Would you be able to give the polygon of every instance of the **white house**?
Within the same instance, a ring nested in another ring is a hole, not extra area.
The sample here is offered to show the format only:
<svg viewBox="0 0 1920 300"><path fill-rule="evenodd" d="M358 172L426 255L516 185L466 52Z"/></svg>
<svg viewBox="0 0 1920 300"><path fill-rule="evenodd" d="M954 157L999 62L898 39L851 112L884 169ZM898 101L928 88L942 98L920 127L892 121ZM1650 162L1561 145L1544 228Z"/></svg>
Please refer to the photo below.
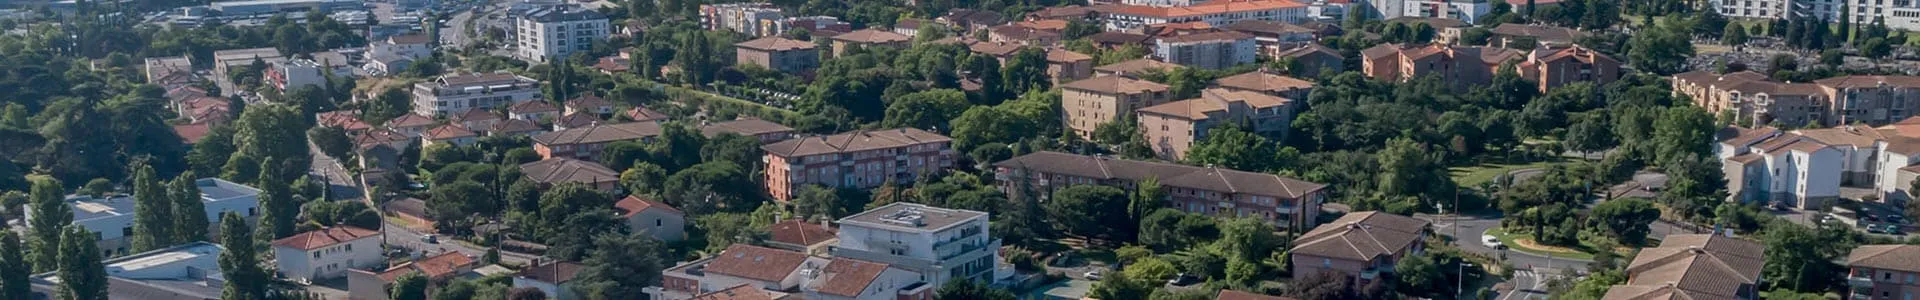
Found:
<svg viewBox="0 0 1920 300"><path fill-rule="evenodd" d="M1477 22L1478 18L1491 12L1493 6L1492 2L1482 0L1478 1L1415 0L1405 0L1402 6L1404 10L1401 16L1429 17L1455 19L1461 20L1471 24Z"/></svg>
<svg viewBox="0 0 1920 300"><path fill-rule="evenodd" d="M516 288L530 287L541 291L548 299L565 300L580 299L569 284L586 266L577 263L560 261L542 264L536 260L534 265L516 272L512 279L512 286Z"/></svg>
<svg viewBox="0 0 1920 300"><path fill-rule="evenodd" d="M671 242L685 239L686 218L683 212L662 202L639 198L631 195L616 202L615 207L625 220L631 232L639 233L643 232L659 240Z"/></svg>
<svg viewBox="0 0 1920 300"><path fill-rule="evenodd" d="M803 270L815 269L825 266L831 260L821 257L817 257L798 252L743 244L734 244L719 254L705 259L679 265L662 271L662 288L650 289L651 299L687 299L693 296L744 285L766 290L795 290L803 283Z"/></svg>
<svg viewBox="0 0 1920 300"><path fill-rule="evenodd" d="M345 277L348 270L382 267L386 266L386 261L382 251L382 234L375 230L346 226L340 226L305 232L273 241L272 246L275 256L275 262L281 275L299 282L311 282L315 280Z"/></svg>
<svg viewBox="0 0 1920 300"><path fill-rule="evenodd" d="M1847 161L1847 154L1842 152L1841 148L1815 138L1795 133L1770 133L1771 129L1757 130L1736 129L1740 134L1721 142L1720 155L1731 155L1723 160L1723 169L1727 180L1729 196L1740 202L1753 203L1777 202L1801 209L1817 209L1838 198L1843 168Z"/></svg>
<svg viewBox="0 0 1920 300"><path fill-rule="evenodd" d="M911 203L899 202L850 216L839 220L839 246L830 251L833 256L837 257L884 263L920 274L920 279L933 286L940 286L950 279L969 279L991 282L1012 274L997 267L1000 240L992 237L988 231L988 214L984 212L941 208Z"/></svg>
<svg viewBox="0 0 1920 300"><path fill-rule="evenodd" d="M109 196L105 199L97 199L87 196L72 195L65 197L73 213L73 224L77 224L97 234L99 239L98 246L107 256L128 254L129 242L128 237L133 234L135 204L132 197L124 195ZM215 178L196 179L196 184L202 195L202 199L208 220L220 220L220 215L227 212L239 213L251 220L257 213L259 189ZM24 213L29 222L35 217L30 209ZM217 234L217 224L210 224L209 232Z"/></svg>
<svg viewBox="0 0 1920 300"><path fill-rule="evenodd" d="M835 258L823 267L802 271L806 283L801 287L809 299L836 300L873 300L920 299L931 295L935 286L920 281L920 274L882 263L842 258Z"/></svg>

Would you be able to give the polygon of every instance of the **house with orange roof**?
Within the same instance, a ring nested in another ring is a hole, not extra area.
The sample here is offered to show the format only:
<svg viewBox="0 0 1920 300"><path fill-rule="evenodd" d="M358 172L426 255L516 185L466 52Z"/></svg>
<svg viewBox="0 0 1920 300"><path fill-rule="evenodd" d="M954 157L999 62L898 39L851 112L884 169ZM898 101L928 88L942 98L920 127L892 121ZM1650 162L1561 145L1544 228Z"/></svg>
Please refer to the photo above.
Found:
<svg viewBox="0 0 1920 300"><path fill-rule="evenodd" d="M831 37L831 44L833 48L833 57L841 57L849 47L882 47L905 48L912 39L908 36L893 32L870 28L851 32Z"/></svg>
<svg viewBox="0 0 1920 300"><path fill-rule="evenodd" d="M449 144L455 146L459 146L472 145L480 135L475 132L467 129L457 124L446 124L426 131L422 136L423 147L430 147L441 144Z"/></svg>
<svg viewBox="0 0 1920 300"><path fill-rule="evenodd" d="M1209 31L1158 37L1154 39L1152 50L1153 56L1165 62L1204 69L1222 69L1254 62L1259 50L1252 35L1236 31L1210 30Z"/></svg>
<svg viewBox="0 0 1920 300"><path fill-rule="evenodd" d="M1062 90L1061 105L1066 115L1063 121L1067 123L1067 127L1084 138L1091 138L1093 132L1099 125L1121 119L1125 115L1129 115L1136 109L1170 102L1170 86L1126 76L1100 76L1089 79L1074 81L1059 86Z"/></svg>
<svg viewBox="0 0 1920 300"><path fill-rule="evenodd" d="M459 252L445 252L396 265L379 271L371 271L359 269L351 269L348 276L349 300L371 300L390 299L389 292L393 283L399 278L411 273L417 273L429 279L428 293L432 294L436 288L458 277L472 272L476 261L475 259Z"/></svg>
<svg viewBox="0 0 1920 300"><path fill-rule="evenodd" d="M615 203L615 209L626 222L631 232L638 233L643 233L662 241L673 242L686 238L685 229L687 225L685 213L672 207L666 203L633 195L629 195Z"/></svg>
<svg viewBox="0 0 1920 300"><path fill-rule="evenodd" d="M806 278L801 271L823 267L832 260L827 258L810 256L799 252L742 244L733 244L723 251L703 259L678 265L662 271L662 286L651 299L685 299L691 296L748 284L757 289L780 291L796 290Z"/></svg>
<svg viewBox="0 0 1920 300"><path fill-rule="evenodd" d="M761 66L771 70L792 73L804 72L818 67L820 63L820 58L816 50L816 46L813 42L800 41L774 36L747 41L735 44L736 48L736 64L752 64Z"/></svg>
<svg viewBox="0 0 1920 300"><path fill-rule="evenodd" d="M1516 50L1492 47L1465 47L1440 44L1413 45L1387 43L1362 50L1362 72L1370 78L1396 82L1403 82L1424 76L1437 76L1441 81L1452 83L1456 89L1461 90L1490 83L1498 68L1506 62L1520 59L1525 54Z"/></svg>
<svg viewBox="0 0 1920 300"><path fill-rule="evenodd" d="M812 255L825 255L828 247L837 242L836 232L825 221L815 223L800 219L788 219L771 225L768 230L770 234L766 246L794 251L798 251Z"/></svg>
<svg viewBox="0 0 1920 300"><path fill-rule="evenodd" d="M1920 76L1842 76L1816 80L1812 82L1780 82L1758 72L1744 71L1722 74L1703 71L1674 74L1671 81L1676 95L1688 95L1697 105L1717 114L1730 109L1740 121L1755 124L1771 124L1777 122L1783 125L1796 127L1809 124L1821 126L1834 126L1859 123L1874 126L1884 125L1920 115Z"/></svg>
<svg viewBox="0 0 1920 300"><path fill-rule="evenodd" d="M1048 74L1054 85L1062 83L1091 78L1092 76L1095 59L1090 55L1061 48L1047 48L1046 59L1048 63Z"/></svg>
<svg viewBox="0 0 1920 300"><path fill-rule="evenodd" d="M362 134L373 127L358 117L360 111L356 110L341 110L335 111L318 113L315 117L318 125L324 126L341 128L350 136Z"/></svg>
<svg viewBox="0 0 1920 300"><path fill-rule="evenodd" d="M415 114L406 114L401 116L387 121L384 127L395 132L400 133L411 138L416 138L421 136L429 129L433 128L438 122L431 117Z"/></svg>
<svg viewBox="0 0 1920 300"><path fill-rule="evenodd" d="M300 233L271 242L278 272L283 276L298 282L309 282L346 276L349 270L383 266L385 262L382 245L382 233L376 230L347 226L338 226L319 229Z"/></svg>

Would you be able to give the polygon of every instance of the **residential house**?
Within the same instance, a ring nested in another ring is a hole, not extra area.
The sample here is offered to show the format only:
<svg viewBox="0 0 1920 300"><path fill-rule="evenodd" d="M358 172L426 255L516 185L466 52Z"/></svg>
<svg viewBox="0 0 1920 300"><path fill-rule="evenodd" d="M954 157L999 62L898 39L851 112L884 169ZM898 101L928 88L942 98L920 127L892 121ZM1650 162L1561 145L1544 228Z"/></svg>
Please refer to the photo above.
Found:
<svg viewBox="0 0 1920 300"><path fill-rule="evenodd" d="M1136 59L1095 67L1095 77L1126 75L1138 76L1148 72L1159 72L1170 71L1184 66L1176 64L1168 63L1152 59Z"/></svg>
<svg viewBox="0 0 1920 300"><path fill-rule="evenodd" d="M1284 22L1263 20L1249 20L1228 24L1221 27L1223 29L1248 34L1254 36L1254 42L1259 48L1260 55L1267 57L1279 57L1279 53L1286 50L1307 45L1317 45L1315 42L1317 30Z"/></svg>
<svg viewBox="0 0 1920 300"><path fill-rule="evenodd" d="M359 118L360 111L356 110L341 110L339 111L323 112L315 114L316 124L323 126L340 128L350 136L360 135L372 129L373 127Z"/></svg>
<svg viewBox="0 0 1920 300"><path fill-rule="evenodd" d="M1099 12L1090 7L1079 5L1067 5L1061 6L1045 7L1033 12L1028 13L1025 17L1028 21L1047 20L1076 21L1096 21L1099 17Z"/></svg>
<svg viewBox="0 0 1920 300"><path fill-rule="evenodd" d="M1269 70L1263 69L1258 71L1239 74L1215 79L1214 84L1221 88L1232 91L1245 91L1292 99L1305 99L1315 86L1312 82L1278 74Z"/></svg>
<svg viewBox="0 0 1920 300"><path fill-rule="evenodd" d="M998 266L1001 241L989 233L988 214L984 212L934 207L915 203L897 202L839 219L838 246L829 249L837 264L843 259L850 259L890 265L918 275L913 281L903 279L887 285L897 289L914 287L908 283L924 282L916 293L930 293L931 288L941 286L950 280L976 280L982 282L992 282L1013 275L1010 269L1002 270Z"/></svg>
<svg viewBox="0 0 1920 300"><path fill-rule="evenodd" d="M181 138L182 143L190 146L205 138L211 132L211 125L204 123L189 123L187 124L179 124L171 126L172 131Z"/></svg>
<svg viewBox="0 0 1920 300"><path fill-rule="evenodd" d="M1093 77L1092 70L1095 59L1089 55L1061 48L1047 48L1046 53L1046 59L1048 63L1048 74L1053 84L1057 85L1061 83L1087 79Z"/></svg>
<svg viewBox="0 0 1920 300"><path fill-rule="evenodd" d="M69 195L64 198L72 213L71 223L94 233L100 250L108 257L129 254L130 239L134 234L134 222L135 200L129 195L106 195L104 199L81 195ZM216 178L202 178L195 181L208 220L219 220L224 213L237 213L250 220L257 215L259 189ZM37 217L31 209L22 213L26 224ZM218 225L209 227L210 234L218 234Z"/></svg>
<svg viewBox="0 0 1920 300"><path fill-rule="evenodd" d="M595 126L606 123L598 114L592 113L586 113L571 113L563 115L553 121L552 128L554 131L558 131Z"/></svg>
<svg viewBox="0 0 1920 300"><path fill-rule="evenodd" d="M213 51L213 77L220 90L229 95L237 95L242 91L230 80L232 71L250 70L257 72L265 70L252 69L253 63L257 61L267 64L282 61L286 59L276 48L266 47L265 48L233 49Z"/></svg>
<svg viewBox="0 0 1920 300"><path fill-rule="evenodd" d="M369 300L390 299L389 293L392 284L404 275L418 273L428 279L429 294L435 292L436 287L444 285L453 279L472 272L475 259L464 254L450 251L393 266L380 271L372 271L357 269L350 270L348 276L349 300Z"/></svg>
<svg viewBox="0 0 1920 300"><path fill-rule="evenodd" d="M1755 124L1780 124L1792 126L1815 124L1822 126L1861 123L1875 126L1884 125L1915 116L1920 110L1920 76L1844 76L1822 79L1809 83L1772 81L1768 76L1756 72L1744 71L1718 75L1703 70L1673 75L1672 82L1675 95L1685 95L1694 100L1696 105L1716 114L1731 110L1739 121Z"/></svg>
<svg viewBox="0 0 1920 300"><path fill-rule="evenodd" d="M213 126L226 123L232 119L234 113L231 109L231 101L225 98L215 97L198 97L179 102L175 106L176 112L190 123L206 124Z"/></svg>
<svg viewBox="0 0 1920 300"><path fill-rule="evenodd" d="M684 212L674 208L663 202L643 198L639 196L630 195L616 202L614 206L629 228L632 233L644 233L661 241L672 242L681 240L686 237L685 228L688 224Z"/></svg>
<svg viewBox="0 0 1920 300"><path fill-rule="evenodd" d="M830 262L829 258L809 256L803 253L743 244L733 244L723 251L713 256L669 268L662 272L662 289L651 289L650 299L687 299L695 295L703 294L743 285L751 286L756 289L778 291L796 291L806 277L803 271L821 267Z"/></svg>
<svg viewBox="0 0 1920 300"><path fill-rule="evenodd" d="M805 72L817 68L820 64L820 58L814 43L810 42L794 40L773 36L748 41L735 44L736 48L736 64L742 65L751 64L762 66L768 69L782 72L795 73Z"/></svg>
<svg viewBox="0 0 1920 300"><path fill-rule="evenodd" d="M304 232L273 241L272 245L277 273L297 282L310 283L314 281L345 277L348 270L384 267L386 262L382 246L382 235L379 231L349 226L323 228L316 230Z"/></svg>
<svg viewBox="0 0 1920 300"><path fill-rule="evenodd" d="M1841 150L1820 140L1789 133L1783 135L1771 130L1742 130L1741 134L1722 142L1720 148L1732 150L1723 153L1723 166L1728 185L1728 193L1733 200L1744 203L1780 203L1803 209L1817 209L1838 198L1844 155Z"/></svg>
<svg viewBox="0 0 1920 300"><path fill-rule="evenodd" d="M822 267L803 273L807 278L800 287L802 291L807 292L808 299L836 300L931 300L936 286L922 282L920 273L913 272L894 264L843 258L834 258Z"/></svg>
<svg viewBox="0 0 1920 300"><path fill-rule="evenodd" d="M833 188L874 188L888 182L910 184L923 175L942 173L952 167L957 155L951 147L951 139L940 134L913 128L862 130L826 136L790 139L761 146L765 153L765 188L772 198L783 203L792 199L794 194L807 184L818 184Z"/></svg>
<svg viewBox="0 0 1920 300"><path fill-rule="evenodd" d="M610 116L613 112L613 104L610 102L598 96L592 95L584 95L568 100L565 104L565 114L571 115L581 113L587 113L599 116Z"/></svg>
<svg viewBox="0 0 1920 300"><path fill-rule="evenodd" d="M1215 298L1215 300L1296 300L1293 298L1267 295L1240 291L1227 289L1220 289Z"/></svg>
<svg viewBox="0 0 1920 300"><path fill-rule="evenodd" d="M1096 128L1102 124L1119 120L1124 116L1132 114L1135 109L1162 104L1170 101L1171 94L1167 85L1132 78L1125 76L1102 76L1094 78L1062 84L1062 109L1066 116L1067 127L1083 138L1091 138Z"/></svg>
<svg viewBox="0 0 1920 300"><path fill-rule="evenodd" d="M1139 109L1137 115L1138 129L1156 154L1163 159L1178 161L1184 158L1193 143L1204 140L1209 130L1216 127L1240 124L1248 124L1253 132L1265 135L1284 137L1290 127L1293 116L1300 105L1290 99L1251 91L1239 91L1224 89L1207 89L1197 98L1171 102Z"/></svg>
<svg viewBox="0 0 1920 300"><path fill-rule="evenodd" d="M1153 37L1144 34L1112 31L1105 31L1088 36L1087 39L1091 41L1100 48L1109 50L1118 49L1128 46L1150 47Z"/></svg>
<svg viewBox="0 0 1920 300"><path fill-rule="evenodd" d="M496 123L485 131L488 136L534 136L548 131L533 121L518 119L509 119Z"/></svg>
<svg viewBox="0 0 1920 300"><path fill-rule="evenodd" d="M456 124L468 130L478 132L483 132L487 131L499 122L506 118L489 110L481 109L468 109L468 110L449 116L450 124Z"/></svg>
<svg viewBox="0 0 1920 300"><path fill-rule="evenodd" d="M689 299L694 300L787 300L799 298L788 293L767 290L746 284L742 284L734 287L693 296ZM657 297L654 299L661 299Z"/></svg>
<svg viewBox="0 0 1920 300"><path fill-rule="evenodd" d="M560 110L549 103L545 101L526 101L511 105L508 110L510 119L536 121L541 121L553 118L558 116Z"/></svg>
<svg viewBox="0 0 1920 300"><path fill-rule="evenodd" d="M619 55L602 57L597 60L592 66L603 74L609 75L627 73L631 71L632 63L629 52L622 51Z"/></svg>
<svg viewBox="0 0 1920 300"><path fill-rule="evenodd" d="M474 108L489 109L525 102L533 101L540 96L540 82L533 79L504 72L494 73L473 73L444 75L427 82L414 83L413 88L413 112L420 115L438 116Z"/></svg>
<svg viewBox="0 0 1920 300"><path fill-rule="evenodd" d="M1436 76L1440 81L1452 83L1455 88L1461 90L1490 83L1497 69L1504 63L1522 57L1522 53L1509 49L1489 47L1459 47L1441 44L1415 45L1383 44L1362 51L1362 72L1371 78L1402 83L1423 76Z"/></svg>
<svg viewBox="0 0 1920 300"><path fill-rule="evenodd" d="M912 38L905 35L877 29L864 29L834 36L831 38L833 50L833 57L842 57L847 49L851 47L890 47L900 49L907 47Z"/></svg>
<svg viewBox="0 0 1920 300"><path fill-rule="evenodd" d="M432 44L436 41L435 37L423 33L411 34L390 36L386 39L369 43L369 47L367 53L369 57L380 56L390 56L410 60L416 60L432 56ZM398 72L398 70L387 70L391 72Z"/></svg>
<svg viewBox="0 0 1920 300"><path fill-rule="evenodd" d="M541 185L543 188L572 183L582 184L600 191L612 193L618 191L619 173L599 163L563 157L553 157L534 162L524 163L519 166L522 173L530 180Z"/></svg>
<svg viewBox="0 0 1920 300"><path fill-rule="evenodd" d="M406 114L401 116L387 121L383 127L405 135L410 138L418 138L438 123L431 117L414 114Z"/></svg>
<svg viewBox="0 0 1920 300"><path fill-rule="evenodd" d="M1069 22L1062 20L1040 20L1038 21L1025 21L990 27L988 31L988 40L993 42L1014 43L1030 46L1048 46L1060 42L1063 37L1062 34Z"/></svg>
<svg viewBox="0 0 1920 300"><path fill-rule="evenodd" d="M970 33L987 29L991 27L1007 23L1011 20L1003 15L997 12L989 10L979 10L971 9L957 8L949 10L947 14L940 17L934 18L936 22L958 29L963 33Z"/></svg>
<svg viewBox="0 0 1920 300"><path fill-rule="evenodd" d="M1908 279L1916 277L1920 272L1920 246L1912 245L1862 245L1852 250L1844 262L1849 269L1847 279L1850 289L1847 299L1900 299L1909 298L1920 291L1920 284Z"/></svg>
<svg viewBox="0 0 1920 300"><path fill-rule="evenodd" d="M1398 261L1411 255L1420 255L1425 249L1425 244L1431 229L1431 224L1427 221L1410 217L1374 211L1367 211L1348 214L1332 222L1321 225L1295 239L1290 251L1294 276L1309 277L1328 272L1350 276L1361 282L1380 280L1382 273L1392 273Z"/></svg>
<svg viewBox="0 0 1920 300"><path fill-rule="evenodd" d="M423 140L423 147L430 147L440 144L448 144L454 146L465 146L474 144L480 135L457 124L446 124L426 131L421 137Z"/></svg>
<svg viewBox="0 0 1920 300"><path fill-rule="evenodd" d="M893 32L911 37L918 37L919 29L924 24L937 24L928 19L912 18L903 18L895 22L895 24L891 31Z"/></svg>
<svg viewBox="0 0 1920 300"><path fill-rule="evenodd" d="M197 78L193 73L190 57L186 56L177 56L175 57L156 57L146 58L144 62L145 70L145 78L147 83L158 85L168 89L172 89L191 85Z"/></svg>
<svg viewBox="0 0 1920 300"><path fill-rule="evenodd" d="M1680 234L1664 237L1659 247L1643 248L1626 269L1628 277L1626 284L1611 286L1603 298L1607 300L1650 299L1657 297L1692 299L1759 299L1758 285L1765 261L1764 256L1765 246L1758 242L1714 234Z"/></svg>
<svg viewBox="0 0 1920 300"><path fill-rule="evenodd" d="M811 255L824 256L829 248L838 242L836 232L823 221L819 223L814 223L799 219L791 219L771 224L768 229L769 237L765 242L770 247L805 253Z"/></svg>
<svg viewBox="0 0 1920 300"><path fill-rule="evenodd" d="M1578 82L1587 82L1596 87L1602 87L1620 77L1621 62L1599 52L1576 45L1564 47L1543 46L1537 47L1526 56L1526 60L1515 66L1521 76L1537 83L1541 94L1547 93L1550 89Z"/></svg>
<svg viewBox="0 0 1920 300"><path fill-rule="evenodd" d="M998 188L1012 197L1049 197L1054 191L1074 185L1087 184L1111 186L1132 191L1139 182L1155 178L1167 193L1165 206L1191 213L1227 218L1232 217L1249 217L1264 220L1282 228L1306 228L1314 224L1326 195L1326 185L1269 174L1212 167L1199 167L1170 163L1127 160L1103 156L1093 156L1041 151L993 163Z"/></svg>
<svg viewBox="0 0 1920 300"><path fill-rule="evenodd" d="M1205 69L1222 69L1244 64L1253 63L1259 50L1256 46L1253 35L1234 31L1215 31L1156 38L1152 56L1166 62Z"/></svg>
<svg viewBox="0 0 1920 300"><path fill-rule="evenodd" d="M536 258L532 265L515 273L512 278L512 288L534 288L545 294L547 299L566 300L573 300L581 298L574 290L576 286L570 284L581 272L585 270L586 266L578 263L562 261L555 261L543 263Z"/></svg>
<svg viewBox="0 0 1920 300"><path fill-rule="evenodd" d="M629 120L637 122L665 122L670 120L671 116L648 108L644 106L635 106L621 113Z"/></svg>
<svg viewBox="0 0 1920 300"><path fill-rule="evenodd" d="M1487 45L1504 48L1527 48L1535 45L1544 46L1557 46L1562 47L1571 46L1580 38L1587 35L1575 29L1546 25L1519 24L1505 23L1490 29L1491 37Z"/></svg>
<svg viewBox="0 0 1920 300"><path fill-rule="evenodd" d="M534 148L543 158L564 157L590 160L598 158L599 151L609 143L621 141L641 141L661 134L661 125L651 122L633 122L627 123L589 126L544 133L533 136Z"/></svg>
<svg viewBox="0 0 1920 300"><path fill-rule="evenodd" d="M763 144L772 143L789 139L794 136L794 129L780 124L756 118L742 118L737 120L713 123L705 123L698 127L704 135L710 138L726 133L731 133L758 138Z"/></svg>

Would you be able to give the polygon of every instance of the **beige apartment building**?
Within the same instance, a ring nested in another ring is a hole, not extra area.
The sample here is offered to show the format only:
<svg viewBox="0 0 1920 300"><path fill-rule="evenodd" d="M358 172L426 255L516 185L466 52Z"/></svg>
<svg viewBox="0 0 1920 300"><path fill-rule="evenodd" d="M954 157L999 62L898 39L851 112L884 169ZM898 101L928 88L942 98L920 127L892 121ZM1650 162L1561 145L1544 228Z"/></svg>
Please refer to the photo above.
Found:
<svg viewBox="0 0 1920 300"><path fill-rule="evenodd" d="M1118 120L1122 114L1132 114L1135 109L1167 103L1171 95L1168 85L1122 76L1103 76L1090 79L1072 82L1062 85L1062 107L1068 127L1084 138L1091 138L1093 131L1101 124Z"/></svg>
<svg viewBox="0 0 1920 300"><path fill-rule="evenodd" d="M865 47L881 47L904 48L908 47L912 37L894 32L875 29L864 29L830 37L833 48L833 57L842 57L847 49L854 46Z"/></svg>
<svg viewBox="0 0 1920 300"><path fill-rule="evenodd" d="M742 65L750 64L759 65L768 69L790 73L795 73L815 69L821 64L814 43L777 37L766 37L736 44L736 63Z"/></svg>
<svg viewBox="0 0 1920 300"><path fill-rule="evenodd" d="M1306 228L1315 224L1326 196L1327 185L1265 173L1241 171L1216 167L1204 167L1161 162L1128 160L1102 156L1081 155L1047 151L1040 151L994 163L995 178L1000 190L1013 198L1028 197L1045 198L1055 191L1076 185L1103 185L1131 191L1136 189L1138 183L1150 179L1156 179L1167 195L1162 199L1165 206L1185 212L1222 218L1250 218L1262 220L1282 229Z"/></svg>
<svg viewBox="0 0 1920 300"><path fill-rule="evenodd" d="M1910 299L1920 292L1920 283L1916 283L1916 277L1920 277L1920 245L1864 245L1852 250L1845 263L1849 270L1847 281L1850 287L1850 296L1846 299Z"/></svg>
<svg viewBox="0 0 1920 300"><path fill-rule="evenodd" d="M921 176L940 173L952 167L956 154L951 147L951 138L942 135L914 128L863 130L825 136L789 139L761 146L765 153L763 160L766 164L764 187L772 199L782 202L789 201L803 186L817 184L832 188L849 188L868 189L878 187L887 182L910 184Z"/></svg>
<svg viewBox="0 0 1920 300"><path fill-rule="evenodd" d="M1151 106L1137 110L1139 128L1149 145L1160 158L1177 161L1183 158L1194 142L1204 139L1209 130L1218 126L1234 124L1251 124L1250 131L1271 136L1283 136L1290 126L1296 105L1290 99L1251 91L1215 88L1202 91L1201 97Z"/></svg>
<svg viewBox="0 0 1920 300"><path fill-rule="evenodd" d="M1441 81L1451 83L1459 90L1488 84L1501 64L1521 58L1525 53L1510 49L1490 47L1459 47L1442 44L1414 45L1383 44L1362 51L1362 71L1367 77L1385 81L1402 82L1423 76L1437 76Z"/></svg>
<svg viewBox="0 0 1920 300"><path fill-rule="evenodd" d="M1843 76L1817 80L1811 83L1777 82L1760 73L1747 71L1724 74L1696 71L1673 75L1672 81L1674 94L1690 96L1698 106L1718 115L1730 110L1740 121L1756 124L1774 124L1796 127L1812 124L1824 127L1861 123L1876 126L1888 124L1913 116L1920 110L1920 76Z"/></svg>
<svg viewBox="0 0 1920 300"><path fill-rule="evenodd" d="M1047 48L1046 58L1048 65L1047 75L1052 79L1052 83L1057 85L1061 83L1086 79L1092 77L1095 58L1089 55L1061 48Z"/></svg>
<svg viewBox="0 0 1920 300"><path fill-rule="evenodd" d="M1533 81L1537 84L1540 92L1544 94L1551 89L1578 82L1586 82L1598 87L1612 82L1620 77L1621 62L1608 56L1584 47L1575 46L1553 47L1543 46L1536 48L1527 55L1526 60L1516 65L1516 71L1523 77Z"/></svg>

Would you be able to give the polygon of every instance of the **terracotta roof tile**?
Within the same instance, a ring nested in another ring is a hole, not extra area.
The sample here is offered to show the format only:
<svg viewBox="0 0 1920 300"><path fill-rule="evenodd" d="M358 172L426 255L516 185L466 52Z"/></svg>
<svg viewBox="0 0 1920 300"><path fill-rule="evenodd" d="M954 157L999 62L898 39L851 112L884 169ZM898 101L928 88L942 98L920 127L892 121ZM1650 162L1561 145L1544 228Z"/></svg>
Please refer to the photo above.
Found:
<svg viewBox="0 0 1920 300"><path fill-rule="evenodd" d="M1203 4L1180 7L1162 7L1118 4L1094 6L1094 9L1103 11L1110 14L1167 18L1192 17L1216 14L1243 13L1268 10L1303 8L1307 6L1298 2L1283 0L1224 0L1222 1L1210 1Z"/></svg>
<svg viewBox="0 0 1920 300"><path fill-rule="evenodd" d="M662 131L660 125L652 122L629 122L631 123L609 124L571 128L564 130L544 133L533 136L533 140L537 143L550 146L559 145L588 144L641 139L660 135Z"/></svg>
<svg viewBox="0 0 1920 300"><path fill-rule="evenodd" d="M643 199L637 196L630 195L616 202L614 206L621 212L623 217L630 217L643 211L650 209L657 209L674 214L685 214L665 203L649 199Z"/></svg>
<svg viewBox="0 0 1920 300"><path fill-rule="evenodd" d="M386 127L395 128L420 127L430 126L436 123L433 118L416 114L409 113L394 119L390 120L386 123Z"/></svg>
<svg viewBox="0 0 1920 300"><path fill-rule="evenodd" d="M1123 76L1102 76L1071 82L1061 85L1062 88L1089 91L1105 94L1130 94L1160 92L1165 92L1169 90L1170 86L1154 82L1130 78Z"/></svg>
<svg viewBox="0 0 1920 300"><path fill-rule="evenodd" d="M430 140L448 140L462 138L477 137L478 134L461 126L453 124L446 124L426 131L423 136Z"/></svg>
<svg viewBox="0 0 1920 300"><path fill-rule="evenodd" d="M1131 74L1151 70L1170 70L1183 66L1176 64L1168 63L1150 59L1135 59L1096 67L1096 71Z"/></svg>
<svg viewBox="0 0 1920 300"><path fill-rule="evenodd" d="M582 183L589 184L618 181L619 173L597 163L562 157L555 157L520 165L522 173L535 182L549 184L572 183Z"/></svg>
<svg viewBox="0 0 1920 300"><path fill-rule="evenodd" d="M536 100L513 104L509 109L509 113L520 114L551 112L556 112L560 110L546 101Z"/></svg>
<svg viewBox="0 0 1920 300"><path fill-rule="evenodd" d="M786 140L761 147L769 154L785 157L807 156L820 154L850 152L903 147L914 145L950 142L951 138L931 132L914 128L903 128L899 129L875 130L862 130L828 136L799 138Z"/></svg>
<svg viewBox="0 0 1920 300"><path fill-rule="evenodd" d="M842 41L858 43L875 44L906 42L911 40L911 37L897 33L873 29L863 29L835 36L831 39Z"/></svg>
<svg viewBox="0 0 1920 300"><path fill-rule="evenodd" d="M1313 83L1305 80L1266 72L1255 71L1221 78L1214 81L1219 86L1274 93L1279 93L1302 89L1310 89L1314 87Z"/></svg>
<svg viewBox="0 0 1920 300"><path fill-rule="evenodd" d="M1739 297L1755 284L1761 274L1765 247L1757 242L1710 234L1669 235L1662 242L1660 247L1643 249L1626 269L1630 279L1627 286L1652 286L1671 285L1690 294L1729 299Z"/></svg>
<svg viewBox="0 0 1920 300"><path fill-rule="evenodd" d="M373 237L379 235L379 231L348 226L339 226L299 233L288 237L273 241L272 244L277 247L287 247L305 251L327 247L363 238Z"/></svg>
<svg viewBox="0 0 1920 300"><path fill-rule="evenodd" d="M696 295L688 300L769 300L784 299L787 294L778 292L764 290L749 284L742 284L726 289L698 295Z"/></svg>
<svg viewBox="0 0 1920 300"><path fill-rule="evenodd" d="M514 273L515 278L524 278L540 282L555 284L563 284L569 282L575 278L580 272L585 270L586 266L578 263L562 261L532 266Z"/></svg>
<svg viewBox="0 0 1920 300"><path fill-rule="evenodd" d="M793 132L793 128L769 121L756 118L745 118L731 121L713 123L702 125L700 129L704 135L711 137L716 136L722 133L733 133L742 135L753 136L763 134L786 132Z"/></svg>
<svg viewBox="0 0 1920 300"><path fill-rule="evenodd" d="M639 122L652 121L664 121L670 119L671 116L648 108L643 106L636 106L625 111L624 114L631 120Z"/></svg>
<svg viewBox="0 0 1920 300"><path fill-rule="evenodd" d="M807 261L808 255L801 253L777 249L741 244L732 244L707 265L707 272L754 280L778 282L796 271Z"/></svg>
<svg viewBox="0 0 1920 300"><path fill-rule="evenodd" d="M1275 296L1260 294L1239 291L1233 290L1223 289L1218 292L1215 300L1295 300L1295 298Z"/></svg>
<svg viewBox="0 0 1920 300"><path fill-rule="evenodd" d="M842 258L835 258L821 270L820 279L814 282L818 292L830 295L849 297L857 297L883 273L891 266L887 264Z"/></svg>
<svg viewBox="0 0 1920 300"><path fill-rule="evenodd" d="M189 124L172 125L172 129L182 140L186 144L193 144L202 139L209 134L211 127L208 123L193 123Z"/></svg>
<svg viewBox="0 0 1920 300"><path fill-rule="evenodd" d="M816 244L837 238L835 232L826 226L798 219L792 219L772 224L769 229L770 235L770 241L803 246Z"/></svg>
<svg viewBox="0 0 1920 300"><path fill-rule="evenodd" d="M1321 225L1295 239L1292 253L1364 261L1370 261L1377 257L1388 255L1407 249L1422 240L1430 223L1415 218L1379 212L1369 211L1348 214L1333 222Z"/></svg>
<svg viewBox="0 0 1920 300"><path fill-rule="evenodd" d="M395 266L376 275L386 282L393 282L398 278L408 273L417 272L431 279L438 279L453 275L462 269L469 268L474 263L474 259L459 252L447 252L442 254Z"/></svg>

